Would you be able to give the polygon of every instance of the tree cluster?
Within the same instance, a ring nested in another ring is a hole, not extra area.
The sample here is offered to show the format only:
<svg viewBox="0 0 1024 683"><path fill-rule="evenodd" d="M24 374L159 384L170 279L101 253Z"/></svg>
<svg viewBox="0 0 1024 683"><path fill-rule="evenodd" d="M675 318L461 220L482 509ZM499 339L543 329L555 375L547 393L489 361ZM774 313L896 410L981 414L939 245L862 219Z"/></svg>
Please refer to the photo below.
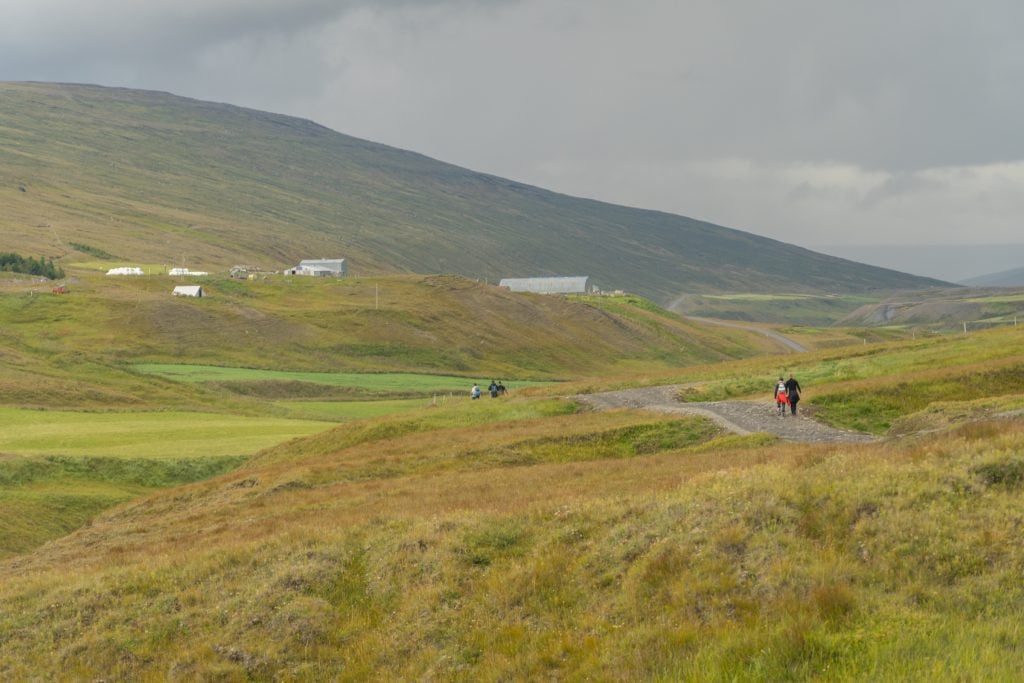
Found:
<svg viewBox="0 0 1024 683"><path fill-rule="evenodd" d="M41 257L37 259L30 257L26 258L14 253L0 253L0 270L8 272L15 272L45 277L49 279L58 279L66 277L64 271L55 265L52 260Z"/></svg>

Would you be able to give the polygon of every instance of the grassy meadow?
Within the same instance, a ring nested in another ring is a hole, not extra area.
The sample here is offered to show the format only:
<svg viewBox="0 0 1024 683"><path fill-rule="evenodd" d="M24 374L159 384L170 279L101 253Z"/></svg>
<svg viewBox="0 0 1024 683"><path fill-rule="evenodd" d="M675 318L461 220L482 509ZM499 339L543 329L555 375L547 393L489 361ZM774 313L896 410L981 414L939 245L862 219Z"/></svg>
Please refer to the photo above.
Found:
<svg viewBox="0 0 1024 683"><path fill-rule="evenodd" d="M0 671L7 679L45 675L126 679L516 679L559 678L613 680L1010 680L1024 663L1017 644L1024 598L1018 580L1024 552L1015 529L1024 477L1024 426L1019 421L975 422L936 434L866 446L782 445L760 437L725 437L698 418L679 419L627 411L599 414L578 411L562 402L519 397L367 421L357 434L341 428L280 448L221 477L150 494L117 508L67 537L1 565L0 600L13 608L0 613Z"/></svg>

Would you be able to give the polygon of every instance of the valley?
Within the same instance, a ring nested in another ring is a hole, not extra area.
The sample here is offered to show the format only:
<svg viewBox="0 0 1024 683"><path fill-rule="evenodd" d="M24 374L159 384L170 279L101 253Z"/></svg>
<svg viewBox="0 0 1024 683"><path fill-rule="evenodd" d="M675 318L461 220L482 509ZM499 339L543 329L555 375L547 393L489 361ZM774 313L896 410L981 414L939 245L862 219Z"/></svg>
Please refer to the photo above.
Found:
<svg viewBox="0 0 1024 683"><path fill-rule="evenodd" d="M0 83L0 233L6 250L53 262L60 279L0 272L0 677L4 680L681 680L1014 680L1024 666L1020 637L1024 452L1024 331L1013 322L1024 306L1017 289L970 289L849 262L699 221L559 195L336 133L308 121L156 93L85 86ZM601 282L606 292L554 296L512 292L495 284L504 275L585 273ZM281 271L310 256L345 257L352 265L347 277L286 276ZM800 379L799 416L779 417L771 393L779 376ZM470 386L507 385L505 395L470 398ZM185 283L202 289L202 298L173 295ZM229 274L240 263L257 264L245 280ZM170 276L177 266L202 269L202 276ZM143 275L105 275L116 268L139 268Z"/></svg>

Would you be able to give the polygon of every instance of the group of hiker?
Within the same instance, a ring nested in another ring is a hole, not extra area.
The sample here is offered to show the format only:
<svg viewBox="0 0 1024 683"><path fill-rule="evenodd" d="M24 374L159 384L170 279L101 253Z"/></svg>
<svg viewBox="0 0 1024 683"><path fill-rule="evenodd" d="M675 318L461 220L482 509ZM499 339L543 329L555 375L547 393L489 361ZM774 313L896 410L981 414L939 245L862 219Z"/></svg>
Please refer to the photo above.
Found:
<svg viewBox="0 0 1024 683"><path fill-rule="evenodd" d="M488 387L488 392L493 399L503 395L507 392L507 388L501 383L501 380L493 380ZM479 399L482 393L479 384L475 383L471 390L471 399Z"/></svg>
<svg viewBox="0 0 1024 683"><path fill-rule="evenodd" d="M789 379L785 380L780 376L778 381L775 386L774 399L777 405L779 417L784 417L786 414L786 407L789 406L792 415L796 417L797 411L797 405L800 399L800 384L791 374Z"/></svg>

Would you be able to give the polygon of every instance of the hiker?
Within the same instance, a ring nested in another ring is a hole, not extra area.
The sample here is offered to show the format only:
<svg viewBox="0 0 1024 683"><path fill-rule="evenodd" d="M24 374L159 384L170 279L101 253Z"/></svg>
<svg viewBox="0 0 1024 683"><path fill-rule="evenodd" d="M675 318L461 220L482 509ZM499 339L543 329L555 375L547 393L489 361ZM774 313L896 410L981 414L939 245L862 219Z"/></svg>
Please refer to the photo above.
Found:
<svg viewBox="0 0 1024 683"><path fill-rule="evenodd" d="M781 376L776 384L774 396L778 409L778 413L780 417L784 417L786 413L786 407L788 403L788 392L785 381Z"/></svg>
<svg viewBox="0 0 1024 683"><path fill-rule="evenodd" d="M475 383L471 390L471 399L475 400L480 398L481 392L479 385Z"/></svg>
<svg viewBox="0 0 1024 683"><path fill-rule="evenodd" d="M800 386L798 381L791 374L789 378L785 383L788 401L790 406L792 415L797 415L797 404L801 398L800 393Z"/></svg>
<svg viewBox="0 0 1024 683"><path fill-rule="evenodd" d="M498 385L496 381L492 379L492 381L488 388L491 398L496 398L499 392Z"/></svg>
<svg viewBox="0 0 1024 683"><path fill-rule="evenodd" d="M501 380L498 380L497 388L497 392L499 396L503 396L507 392L507 388L504 385Z"/></svg>

